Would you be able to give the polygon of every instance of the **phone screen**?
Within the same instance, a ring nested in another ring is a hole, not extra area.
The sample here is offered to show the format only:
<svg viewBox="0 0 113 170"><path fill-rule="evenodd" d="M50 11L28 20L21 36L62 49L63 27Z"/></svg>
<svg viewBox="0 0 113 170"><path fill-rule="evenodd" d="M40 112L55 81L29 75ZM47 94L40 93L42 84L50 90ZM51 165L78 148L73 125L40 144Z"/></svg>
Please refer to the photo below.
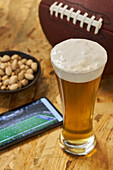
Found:
<svg viewBox="0 0 113 170"><path fill-rule="evenodd" d="M53 106L46 98L42 98L42 99L35 101L30 104L24 106L17 109L12 110L2 114L0 117L0 147L11 143L19 140L20 139L24 138L31 135L32 134L39 133L46 130L46 128L53 127L56 125L61 123L63 119L59 112Z"/></svg>

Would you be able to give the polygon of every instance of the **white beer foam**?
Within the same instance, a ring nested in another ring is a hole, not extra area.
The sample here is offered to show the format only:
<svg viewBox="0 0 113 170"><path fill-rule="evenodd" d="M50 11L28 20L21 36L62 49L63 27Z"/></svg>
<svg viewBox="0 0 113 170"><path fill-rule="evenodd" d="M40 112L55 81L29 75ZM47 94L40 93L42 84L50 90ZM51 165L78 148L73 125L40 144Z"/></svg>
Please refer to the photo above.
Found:
<svg viewBox="0 0 113 170"><path fill-rule="evenodd" d="M95 79L99 77L102 73L105 65L107 61L107 53L105 49L102 46L95 42L90 40L82 39L69 39L67 40L62 42L58 44L52 49L51 54L51 61L53 65L55 71L58 76L63 79L67 81L74 82L87 82Z"/></svg>

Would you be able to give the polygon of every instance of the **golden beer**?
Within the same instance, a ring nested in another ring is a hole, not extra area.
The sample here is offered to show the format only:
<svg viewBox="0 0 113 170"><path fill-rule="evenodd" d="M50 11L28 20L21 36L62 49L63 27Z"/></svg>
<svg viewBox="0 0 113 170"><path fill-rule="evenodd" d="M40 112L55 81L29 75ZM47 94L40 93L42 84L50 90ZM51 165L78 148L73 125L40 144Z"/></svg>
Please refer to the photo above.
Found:
<svg viewBox="0 0 113 170"><path fill-rule="evenodd" d="M107 54L105 49L100 45L96 42L84 39L70 39L60 43L53 48L51 54L51 61L55 71L57 79L60 92L62 108L63 116L63 129L62 133L60 137L60 145L63 150L76 155L85 155L93 150L96 144L96 140L93 131L93 120L94 108L96 96L100 81L103 70L107 61Z"/></svg>
<svg viewBox="0 0 113 170"><path fill-rule="evenodd" d="M66 81L58 77L57 76L58 84L60 91L61 98L63 105L63 111L64 115L63 116L64 120L63 129L63 137L70 143L79 144L83 144L87 142L90 136L91 137L93 134L93 119L94 107L96 95L98 88L101 76L98 77L98 78L89 82L81 83L74 83Z"/></svg>

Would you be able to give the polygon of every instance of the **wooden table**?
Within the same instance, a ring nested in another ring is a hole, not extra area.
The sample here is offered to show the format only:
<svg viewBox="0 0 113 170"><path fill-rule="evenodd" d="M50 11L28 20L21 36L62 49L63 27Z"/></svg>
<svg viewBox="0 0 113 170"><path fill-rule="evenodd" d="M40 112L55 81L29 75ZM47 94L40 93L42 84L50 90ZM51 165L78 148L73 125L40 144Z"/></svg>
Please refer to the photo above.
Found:
<svg viewBox="0 0 113 170"><path fill-rule="evenodd" d="M103 79L100 86L98 93L95 107L94 124L94 129L98 142L96 147L93 152L85 156L77 157L79 156L73 156L65 153L60 149L58 141L59 141L59 134L63 128L59 127L44 134L38 136L16 145L16 147L8 148L4 152L0 152L0 170L32 170L36 169L43 170L65 170L69 169L80 170L113 170L113 76L110 76ZM24 91L13 94L0 94L0 113L4 112L8 110L45 96L49 98L51 102L53 102L57 108L61 111L60 105L61 106L59 94L55 77L52 66L50 62L50 51L52 47L50 45L46 39L42 31L39 23L38 14L38 9L39 1L35 0L0 0L0 51L7 50L18 50L26 52L34 56L39 60L41 65L42 73L40 80L34 85Z"/></svg>

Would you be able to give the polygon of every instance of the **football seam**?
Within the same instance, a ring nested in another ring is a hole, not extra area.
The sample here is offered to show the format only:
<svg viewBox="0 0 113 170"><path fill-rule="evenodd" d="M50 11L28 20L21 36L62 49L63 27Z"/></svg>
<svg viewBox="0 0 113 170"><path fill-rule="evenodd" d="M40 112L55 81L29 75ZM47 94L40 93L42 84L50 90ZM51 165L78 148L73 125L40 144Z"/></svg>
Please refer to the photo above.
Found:
<svg viewBox="0 0 113 170"><path fill-rule="evenodd" d="M73 35L75 30L84 34L84 35L89 37L90 39L92 36L92 35L89 34L89 32L85 31L82 29L76 27L74 28L64 21L62 20L61 19L60 23L61 23L66 26L67 26L69 30L70 28L73 32ZM97 40L101 40L105 39L105 37L103 33L102 32L98 33L102 36L99 36L99 39L98 36L93 36L93 37L96 37L93 39ZM59 22L59 21L52 18L49 19L53 22L55 22L59 23Z"/></svg>
<svg viewBox="0 0 113 170"><path fill-rule="evenodd" d="M99 14L105 17L106 17L109 22L107 24L107 22L103 24L110 25L111 23L111 21L109 17L103 13L93 11L87 8L80 4L71 2L69 3L75 5L79 6L88 11L95 14ZM64 1L67 3L68 3L67 0Z"/></svg>
<svg viewBox="0 0 113 170"><path fill-rule="evenodd" d="M70 4L74 5L82 7L82 8L91 13L93 13L97 15L98 15L98 14L103 16L110 22L104 22L105 25L110 25L112 23L109 17L103 13L99 12L96 12L89 9L80 4L71 2L70 1ZM42 1L40 4L41 5L43 5L47 7L49 7L53 4L50 5L46 4ZM65 2L69 3L69 2L65 1ZM53 2L54 4L54 1ZM59 1L59 3L60 3L60 2Z"/></svg>
<svg viewBox="0 0 113 170"><path fill-rule="evenodd" d="M69 9L68 10L68 5L64 5L63 3L60 3L56 2L52 4L49 9L50 11L50 15L52 16L54 12L55 14L56 19L60 13L60 19L63 19L65 15L67 17L67 21L70 22L71 18L73 20L73 24L76 25L76 22L79 21L80 23L80 27L82 28L84 27L84 23L87 24L87 30L89 33L92 26L95 27L94 34L98 34L98 33L101 28L103 19L101 18L98 20L96 20L94 15L93 15L90 17L88 17L88 13L86 12L83 14L82 15L80 10L74 11L74 8L73 7Z"/></svg>
<svg viewBox="0 0 113 170"><path fill-rule="evenodd" d="M44 6L46 8L50 8L50 6L46 4L41 2L40 5L40 6ZM102 27L103 30L113 33L113 31L106 28L104 28ZM105 23L104 21L104 25L110 25L111 23L112 22L108 23ZM102 13L97 13L93 11L93 12L97 14L101 14L105 16L107 16ZM49 14L50 16L50 13L48 9ZM86 9L88 8L83 8ZM60 18L59 19L62 21ZM89 11L91 11L90 9ZM79 5L79 4L78 3L78 5Z"/></svg>

